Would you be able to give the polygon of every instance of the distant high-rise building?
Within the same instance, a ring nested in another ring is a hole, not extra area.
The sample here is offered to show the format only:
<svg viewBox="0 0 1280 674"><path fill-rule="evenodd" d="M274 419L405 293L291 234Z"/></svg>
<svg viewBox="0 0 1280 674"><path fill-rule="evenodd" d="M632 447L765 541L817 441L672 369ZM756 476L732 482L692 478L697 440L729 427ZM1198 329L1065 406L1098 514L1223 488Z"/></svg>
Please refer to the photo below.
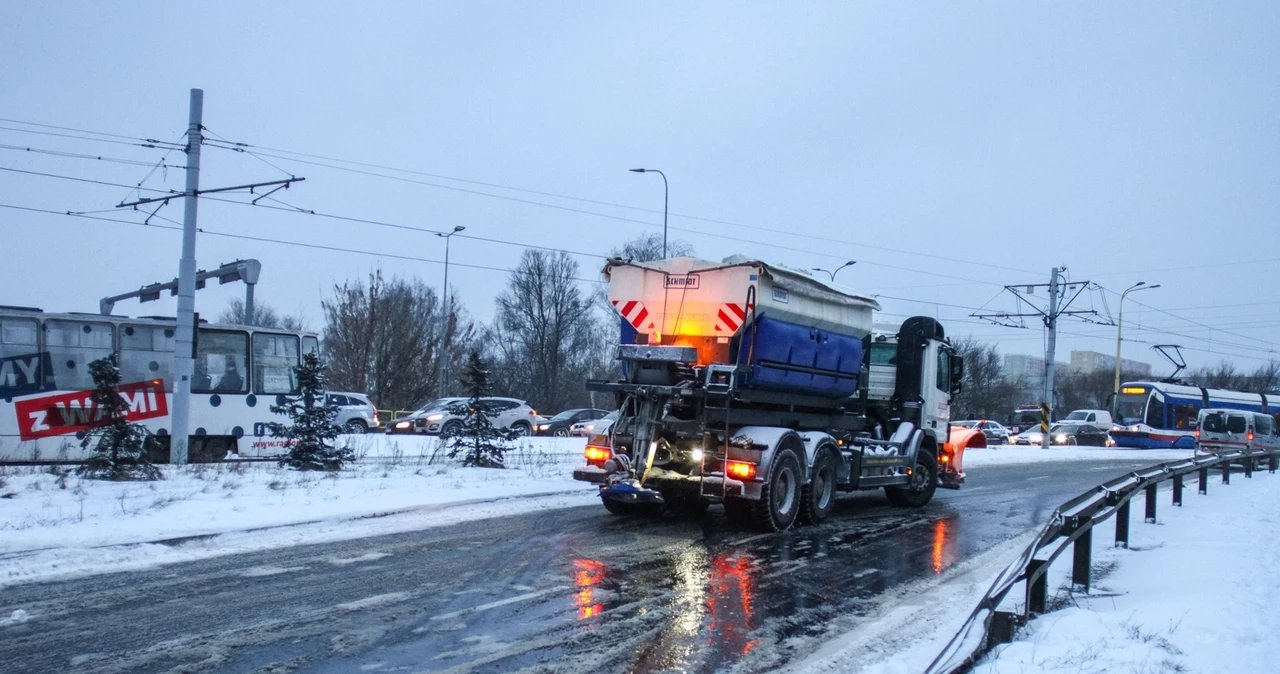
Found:
<svg viewBox="0 0 1280 674"><path fill-rule="evenodd" d="M1102 370L1115 370L1115 356L1093 351L1080 351L1072 350L1070 354L1070 371L1074 373L1087 373ZM1142 377L1151 377L1151 365L1147 363L1121 358L1121 368L1123 372Z"/></svg>
<svg viewBox="0 0 1280 674"><path fill-rule="evenodd" d="M1020 354L1005 354L1003 358L1003 373L1007 380L1024 384L1020 396L1023 403L1033 403L1040 402L1044 395L1046 372L1046 363L1045 358ZM1069 366L1065 363L1057 362L1055 368L1059 371L1065 372Z"/></svg>

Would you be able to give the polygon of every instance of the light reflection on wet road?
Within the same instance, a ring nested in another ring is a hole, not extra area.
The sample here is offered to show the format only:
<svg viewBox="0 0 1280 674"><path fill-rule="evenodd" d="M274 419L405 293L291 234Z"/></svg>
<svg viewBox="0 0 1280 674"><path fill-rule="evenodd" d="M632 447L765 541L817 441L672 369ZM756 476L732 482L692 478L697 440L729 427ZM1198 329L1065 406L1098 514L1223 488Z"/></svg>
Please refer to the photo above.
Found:
<svg viewBox="0 0 1280 674"><path fill-rule="evenodd" d="M732 530L718 508L701 520L616 518L597 507L569 509L411 533L223 558L166 568L176 574L115 574L81 581L9 588L6 603L45 601L44 613L60 617L0 643L0 660L21 665L24 671L64 671L71 656L95 651L110 654L81 671L164 671L188 663L194 671L252 672L269 665L286 672L385 672L768 671L792 659L848 624L887 590L933 575L1042 523L1056 505L1108 477L1142 465L1142 461L1091 465L1092 470L1063 471L1064 464L985 468L971 473L968 486L957 492L940 490L934 502L919 511L890 507L880 491L842 498L828 523L772 535ZM355 557L375 549L386 555L364 564L337 566L324 562L338 555ZM308 571L244 579L245 569L267 565ZM84 625L93 625L102 643L85 642ZM173 596L189 598L174 606Z"/></svg>

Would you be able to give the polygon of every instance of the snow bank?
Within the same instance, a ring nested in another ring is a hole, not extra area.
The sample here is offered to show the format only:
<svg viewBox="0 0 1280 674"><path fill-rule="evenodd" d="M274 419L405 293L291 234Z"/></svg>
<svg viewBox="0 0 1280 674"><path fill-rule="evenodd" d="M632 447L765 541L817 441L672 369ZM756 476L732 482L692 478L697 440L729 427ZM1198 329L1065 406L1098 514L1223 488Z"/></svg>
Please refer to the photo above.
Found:
<svg viewBox="0 0 1280 674"><path fill-rule="evenodd" d="M465 468L443 457L436 439L406 436L344 436L359 458L347 468L334 474L304 473L278 467L274 462L202 464L162 468L165 479L153 482L109 482L80 479L66 468L0 467L0 585L88 572L104 572L270 547L404 531L486 517L504 516L534 509L592 503L594 488L571 479L572 467L581 461L583 439L533 438L522 440L507 454L508 470ZM175 547L173 539L207 538Z"/></svg>
<svg viewBox="0 0 1280 674"><path fill-rule="evenodd" d="M1211 479L1206 497L1186 489L1183 508L1171 507L1169 494L1161 492L1157 524L1144 524L1137 508L1130 529L1130 549L1112 549L1108 529L1100 528L1094 542L1094 586L1088 595L1069 592L1070 555L1052 566L1050 587L1059 589L1051 604L1065 607L1030 622L1013 643L998 647L973 670L977 674L1012 672L1089 672L1146 671L1245 672L1276 671L1280 648L1272 617L1280 596L1280 587L1270 577L1280 558L1280 540L1273 534L1280 519L1280 477L1262 472L1250 480L1237 473L1229 486Z"/></svg>

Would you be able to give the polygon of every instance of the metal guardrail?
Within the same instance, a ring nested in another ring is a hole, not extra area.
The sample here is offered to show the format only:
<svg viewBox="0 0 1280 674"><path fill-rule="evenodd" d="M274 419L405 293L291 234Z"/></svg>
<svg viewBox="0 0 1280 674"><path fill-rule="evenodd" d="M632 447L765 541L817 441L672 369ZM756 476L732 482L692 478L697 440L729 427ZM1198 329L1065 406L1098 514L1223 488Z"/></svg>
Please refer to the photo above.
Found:
<svg viewBox="0 0 1280 674"><path fill-rule="evenodd" d="M1026 550L998 576L964 624L926 670L924 674L953 674L964 670L997 645L1011 642L1018 627L1037 615L1046 613L1048 596L1047 575L1050 565L1072 545L1072 588L1088 590L1091 582L1092 534L1095 526L1115 517L1115 546L1129 547L1130 501L1140 493L1145 495L1145 522L1155 523L1159 484L1167 480L1172 480L1172 505L1181 506L1183 502L1183 477L1198 473L1198 492L1207 495L1210 468L1221 469L1221 484L1230 484L1232 464L1240 464L1247 479L1266 460L1270 473L1275 473L1280 462L1280 451L1264 452L1235 451L1195 457L1176 462L1155 465L1109 481L1061 505ZM1024 585L1025 597L1021 612L1000 610L1001 605L1018 584Z"/></svg>

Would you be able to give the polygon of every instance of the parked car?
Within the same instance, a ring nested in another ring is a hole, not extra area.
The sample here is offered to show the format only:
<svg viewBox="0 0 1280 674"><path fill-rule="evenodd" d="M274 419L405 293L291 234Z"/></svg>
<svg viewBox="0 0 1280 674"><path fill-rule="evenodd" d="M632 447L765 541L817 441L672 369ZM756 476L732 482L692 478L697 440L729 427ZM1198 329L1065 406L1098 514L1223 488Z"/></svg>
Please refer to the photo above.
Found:
<svg viewBox="0 0 1280 674"><path fill-rule="evenodd" d="M546 435L560 437L567 437L570 433L570 427L576 423L597 420L609 414L607 410L592 408L577 408L563 411L546 420L538 425L536 431L538 435Z"/></svg>
<svg viewBox="0 0 1280 674"><path fill-rule="evenodd" d="M350 392L328 392L326 396L326 404L338 406L338 413L335 419L335 424L345 432L353 434L362 434L378 428L379 424L375 408L366 394Z"/></svg>
<svg viewBox="0 0 1280 674"><path fill-rule="evenodd" d="M1198 413L1196 436L1196 451L1203 453L1214 453L1224 450L1235 450L1272 451L1280 449L1280 427L1274 418L1266 414L1230 409L1205 408Z"/></svg>
<svg viewBox="0 0 1280 674"><path fill-rule="evenodd" d="M1057 421L1058 424L1065 425L1091 425L1101 429L1110 430L1114 427L1113 421L1110 412L1106 410L1090 409L1074 410L1065 417Z"/></svg>
<svg viewBox="0 0 1280 674"><path fill-rule="evenodd" d="M1106 447L1113 446L1114 442L1110 438L1109 432L1110 426L1105 430L1096 426L1087 424L1059 424L1050 429L1051 439L1051 444L1058 445L1072 445Z"/></svg>
<svg viewBox="0 0 1280 674"><path fill-rule="evenodd" d="M451 435L461 429L467 410L468 398L453 397L434 400L412 414L397 420L388 425L387 433L413 433L435 435ZM530 435L542 419L526 402L513 398L487 397L479 399L481 404L486 406L490 420L495 428L514 431L519 435Z"/></svg>
<svg viewBox="0 0 1280 674"><path fill-rule="evenodd" d="M617 419L619 415L618 410L607 414L603 417L599 419L579 422L572 425L569 430L569 435L576 437L589 437L596 434L605 433Z"/></svg>
<svg viewBox="0 0 1280 674"><path fill-rule="evenodd" d="M1060 446L1076 445L1106 447L1114 445L1107 430L1102 429L1095 426L1083 424L1060 424L1053 425L1049 430L1050 444ZM1044 436L1037 425L1017 435L1014 439L1015 444L1020 445L1041 446Z"/></svg>
<svg viewBox="0 0 1280 674"><path fill-rule="evenodd" d="M988 445L1003 444L1009 444L1011 435L1010 431L1001 424L997 422L988 420L968 420L966 421L954 421L950 423L953 425L966 427L981 431L987 439Z"/></svg>

